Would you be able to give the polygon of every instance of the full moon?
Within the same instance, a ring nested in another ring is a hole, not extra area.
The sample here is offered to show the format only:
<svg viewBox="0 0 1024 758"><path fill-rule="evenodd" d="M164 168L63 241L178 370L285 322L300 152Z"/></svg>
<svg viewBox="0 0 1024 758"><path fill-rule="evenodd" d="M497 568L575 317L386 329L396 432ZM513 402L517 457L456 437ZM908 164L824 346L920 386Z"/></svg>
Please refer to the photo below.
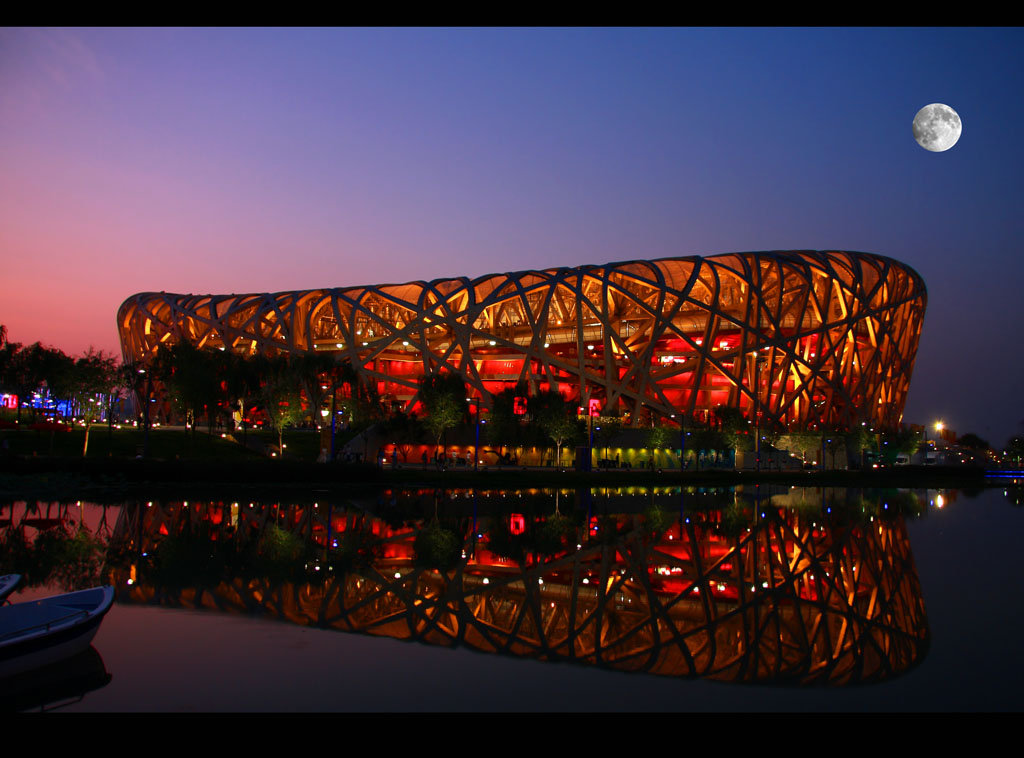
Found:
<svg viewBox="0 0 1024 758"><path fill-rule="evenodd" d="M951 107L940 103L933 103L920 109L914 118L912 127L914 138L921 147L933 152L946 151L957 143L962 131L962 125L960 117Z"/></svg>

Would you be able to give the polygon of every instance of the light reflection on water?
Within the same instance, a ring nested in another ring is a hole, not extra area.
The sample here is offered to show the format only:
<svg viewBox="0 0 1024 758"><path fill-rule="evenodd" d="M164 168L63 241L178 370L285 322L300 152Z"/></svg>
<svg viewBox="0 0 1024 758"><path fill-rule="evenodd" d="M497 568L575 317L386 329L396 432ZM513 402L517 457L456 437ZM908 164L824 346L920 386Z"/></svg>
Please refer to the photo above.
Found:
<svg viewBox="0 0 1024 758"><path fill-rule="evenodd" d="M120 603L111 611L94 643L114 677L112 683L68 708L82 710L323 710L488 709L517 710L868 709L1019 709L1022 700L1015 691L996 696L1007 672L1024 670L1009 648L996 665L986 641L1001 634L990 625L991 607L972 608L990 594L1019 597L1017 588L991 577L1022 578L1008 550L983 556L987 546L1007 538L1020 523L1020 510L1010 507L1000 490L988 490L976 498L945 498L941 509L934 505L934 493L914 493L926 516L907 519L903 534L908 534L932 633L930 646L917 667L869 687L804 689L771 685L748 687L678 677L625 674L592 666L555 664L473 652L466 643L454 649L316 629L243 616ZM730 501L748 510L767 501L717 492L692 493L692 499L720 499L708 510L687 505L665 532L684 527L687 516L727 511ZM560 510L580 516L579 523L615 510L612 496L597 493L590 503L560 502ZM393 522L396 528L409 520L400 495L393 493L372 506L393 511L377 524ZM450 494L437 504L439 519L470 520L473 510L455 506ZM954 560L965 540L972 544L971 560ZM478 526L488 519L477 497ZM678 499L678 493L659 493L653 500ZM436 503L422 491L415 495L432 508ZM163 507L180 516L184 504ZM807 503L802 510L810 518L816 504ZM631 518L639 520L644 508L637 505ZM205 505L190 503L193 515ZM766 533L785 523L776 519ZM993 680L981 681L988 670ZM714 602L714 589L705 596Z"/></svg>

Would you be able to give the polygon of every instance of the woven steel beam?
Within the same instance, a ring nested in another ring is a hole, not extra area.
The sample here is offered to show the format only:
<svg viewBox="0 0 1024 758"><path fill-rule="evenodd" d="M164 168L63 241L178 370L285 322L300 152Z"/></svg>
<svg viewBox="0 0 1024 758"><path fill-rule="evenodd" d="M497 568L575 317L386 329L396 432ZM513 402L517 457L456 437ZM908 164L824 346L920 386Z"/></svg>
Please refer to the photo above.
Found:
<svg viewBox="0 0 1024 758"><path fill-rule="evenodd" d="M199 296L141 292L125 301L117 315L125 361L148 363L160 345L182 341L246 354L329 352L347 360L385 396L410 408L415 403L418 377L444 369L462 375L473 393L488 403L493 395L524 380L533 392L551 388L574 400L601 398L609 414L616 409L628 415L632 425L675 414L704 417L719 404L740 408L750 418L757 409L763 421L790 429L819 425L848 428L864 422L887 429L901 421L928 297L921 277L909 267L882 256L856 252L776 251L627 262L398 284L263 294Z"/></svg>

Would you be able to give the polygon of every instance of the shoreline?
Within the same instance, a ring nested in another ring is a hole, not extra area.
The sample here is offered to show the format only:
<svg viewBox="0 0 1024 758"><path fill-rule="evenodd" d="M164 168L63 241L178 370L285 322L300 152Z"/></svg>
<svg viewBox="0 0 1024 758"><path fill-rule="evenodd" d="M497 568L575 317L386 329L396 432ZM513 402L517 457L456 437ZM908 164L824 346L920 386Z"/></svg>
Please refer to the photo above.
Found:
<svg viewBox="0 0 1024 758"><path fill-rule="evenodd" d="M380 468L365 464L330 464L283 460L179 460L8 456L0 461L0 498L9 500L45 492L113 496L129 496L136 492L158 490L165 493L228 489L241 490L337 491L353 488L431 488L480 489L644 487L766 485L812 487L898 488L955 488L978 489L1002 484L986 477L985 469L959 466L904 466L867 471L746 471L610 470L586 472L510 466L480 470L460 469L441 471L431 467Z"/></svg>

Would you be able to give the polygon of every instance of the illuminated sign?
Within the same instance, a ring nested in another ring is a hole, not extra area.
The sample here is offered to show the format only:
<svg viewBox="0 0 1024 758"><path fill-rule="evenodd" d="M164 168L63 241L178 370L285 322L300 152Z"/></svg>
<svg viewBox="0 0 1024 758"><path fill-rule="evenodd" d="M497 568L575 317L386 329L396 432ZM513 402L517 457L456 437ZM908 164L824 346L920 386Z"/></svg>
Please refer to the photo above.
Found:
<svg viewBox="0 0 1024 758"><path fill-rule="evenodd" d="M525 531L525 519L523 515L516 513L510 514L510 521L509 526L511 534L516 535L522 535Z"/></svg>
<svg viewBox="0 0 1024 758"><path fill-rule="evenodd" d="M523 397L515 397L514 400L513 410L515 415L525 415L527 411L527 398Z"/></svg>
<svg viewBox="0 0 1024 758"><path fill-rule="evenodd" d="M0 407L11 409L17 409L18 405L18 396L14 394L9 394L5 393L0 396Z"/></svg>

